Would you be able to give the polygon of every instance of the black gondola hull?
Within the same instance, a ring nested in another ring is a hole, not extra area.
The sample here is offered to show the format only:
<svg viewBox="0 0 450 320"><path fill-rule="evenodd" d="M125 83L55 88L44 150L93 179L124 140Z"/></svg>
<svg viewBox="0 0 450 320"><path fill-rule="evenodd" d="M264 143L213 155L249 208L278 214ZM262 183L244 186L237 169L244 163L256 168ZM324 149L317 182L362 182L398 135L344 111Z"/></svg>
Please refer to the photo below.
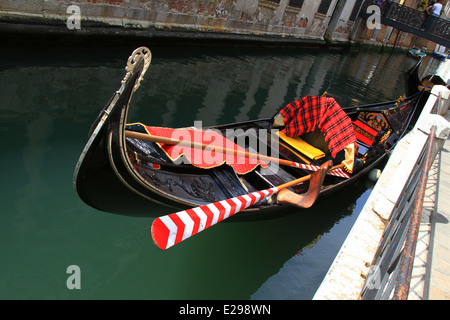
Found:
<svg viewBox="0 0 450 320"><path fill-rule="evenodd" d="M156 216L155 205L161 205L184 209L235 197L256 190L271 187L291 176L296 179L297 172L287 169L278 175L264 175L263 170L258 170L243 177L238 177L231 167L223 165L214 169L201 169L191 166L176 165L157 155L157 147L150 143L143 145L144 152L137 154L140 148L134 149L135 160L129 146L135 147L139 144L125 136L127 114L132 95L140 81L148 63L145 59L140 59L127 75L120 88L102 111L92 127L89 139L77 164L74 176L74 187L79 197L88 205L101 211L136 216ZM397 140L401 138L407 130L415 110L419 110L418 103L422 94L413 88L417 80L416 65L413 73L409 72L407 93L413 93L401 104L410 111L396 119L395 113L389 122L396 131L385 149L392 150ZM387 153L383 150L371 158L354 173L350 179L345 179L327 176L320 194L321 198L344 188L365 175L385 159ZM400 113L395 101L381 103L344 109L349 116L355 117L364 112L378 114L389 113L388 109ZM273 118L219 126L214 127L215 130L259 128L271 129ZM260 205L248 208L238 216L248 216L254 213L268 213L286 209L288 205L264 200ZM154 169L140 163L143 158L149 163L153 162L161 165L161 169ZM308 182L295 188L295 192L305 192L308 187ZM295 162L299 159L289 159Z"/></svg>

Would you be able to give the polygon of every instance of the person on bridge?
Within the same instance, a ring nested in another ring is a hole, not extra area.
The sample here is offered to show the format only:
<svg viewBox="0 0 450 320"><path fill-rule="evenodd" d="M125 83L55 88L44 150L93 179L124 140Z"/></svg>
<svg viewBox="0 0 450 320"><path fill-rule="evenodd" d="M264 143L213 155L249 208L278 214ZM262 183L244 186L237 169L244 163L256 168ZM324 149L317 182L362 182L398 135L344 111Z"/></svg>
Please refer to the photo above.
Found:
<svg viewBox="0 0 450 320"><path fill-rule="evenodd" d="M433 28L436 23L436 22L440 15L443 6L442 5L442 0L436 0L436 3L432 4L433 5L428 6L427 11L428 15L425 19L422 29L422 31L428 32L429 31Z"/></svg>
<svg viewBox="0 0 450 320"><path fill-rule="evenodd" d="M436 0L436 3L431 6L430 5L428 9L428 13L429 13L434 16L439 17L443 6L441 2L443 1L441 0Z"/></svg>

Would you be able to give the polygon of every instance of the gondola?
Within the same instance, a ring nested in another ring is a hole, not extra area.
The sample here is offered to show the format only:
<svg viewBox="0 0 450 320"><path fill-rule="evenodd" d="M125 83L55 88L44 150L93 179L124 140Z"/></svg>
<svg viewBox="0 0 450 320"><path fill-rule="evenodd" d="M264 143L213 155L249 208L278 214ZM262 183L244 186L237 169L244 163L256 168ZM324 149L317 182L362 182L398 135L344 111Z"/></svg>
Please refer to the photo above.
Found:
<svg viewBox="0 0 450 320"><path fill-rule="evenodd" d="M137 90L151 61L151 51L143 46L134 51L127 62L126 73L119 89L100 113L90 129L88 141L76 165L73 182L78 196L88 205L101 211L130 215L153 216L152 204L156 203L180 209L192 208L217 202L285 184L305 177L304 181L284 189L296 195L306 195L312 193L311 189L318 188L318 192L306 207L313 205L317 197L321 198L351 184L382 162L407 131L415 112L421 111L419 102L423 92L418 90L419 80L417 72L420 62L406 73L406 96L392 101L367 105L341 108L351 121L356 138L356 146L352 168L341 176L331 174L330 167L341 164L328 152L310 144L311 140L303 139L300 146L285 136L281 137L278 131L283 129L283 123L277 123L278 111L273 117L205 128L161 128L141 123L127 123L127 115L133 93ZM187 139L182 135L170 141L163 137L167 129L172 135L178 129L183 134L211 133L225 138L224 147L229 141L233 151L239 149L243 154L229 153L223 158L228 160L200 165L187 157L188 150L206 148L197 146L185 150L176 143ZM281 209L297 206L295 201L281 200L279 194L266 197L239 212L239 216L244 217L259 213L277 212ZM168 149L178 147L182 150L176 157ZM290 162L296 165L287 165L273 161L274 155L281 161ZM247 150L255 140L259 150ZM255 155L263 154L270 158L251 158ZM244 166L233 166L233 161L238 162ZM229 131L233 133L232 138L228 136Z"/></svg>

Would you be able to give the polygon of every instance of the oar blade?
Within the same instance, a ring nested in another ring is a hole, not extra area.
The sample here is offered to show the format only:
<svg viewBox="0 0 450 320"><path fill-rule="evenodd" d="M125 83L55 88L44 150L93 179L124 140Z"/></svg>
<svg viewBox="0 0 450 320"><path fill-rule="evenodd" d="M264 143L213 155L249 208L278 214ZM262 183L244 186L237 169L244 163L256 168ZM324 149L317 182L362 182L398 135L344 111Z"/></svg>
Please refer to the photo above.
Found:
<svg viewBox="0 0 450 320"><path fill-rule="evenodd" d="M277 187L259 191L229 199L174 213L164 216L155 219L152 225L151 230L153 241L157 247L163 250L167 249L211 226L247 208L278 191Z"/></svg>
<svg viewBox="0 0 450 320"><path fill-rule="evenodd" d="M167 219L164 223L164 218L168 218L166 216L155 219L151 227L151 232L153 241L156 246L161 249L164 249L172 245L173 245L176 234L178 229L176 225L171 221L173 220Z"/></svg>

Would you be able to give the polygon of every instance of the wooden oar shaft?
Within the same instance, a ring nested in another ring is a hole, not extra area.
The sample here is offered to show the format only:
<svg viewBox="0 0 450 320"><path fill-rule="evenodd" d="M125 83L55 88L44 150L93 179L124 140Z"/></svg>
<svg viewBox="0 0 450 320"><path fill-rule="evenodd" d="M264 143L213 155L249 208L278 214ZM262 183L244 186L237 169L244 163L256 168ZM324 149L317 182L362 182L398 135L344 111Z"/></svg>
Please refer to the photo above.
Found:
<svg viewBox="0 0 450 320"><path fill-rule="evenodd" d="M172 145L176 144L182 146L194 148L207 149L211 149L227 154L260 160L271 162L276 162L280 164L290 166L294 166L292 161L286 160L264 155L252 153L242 150L229 149L224 147L210 145L194 141L185 140L181 140L147 134L126 130L125 133L127 137L158 143L170 144Z"/></svg>
<svg viewBox="0 0 450 320"><path fill-rule="evenodd" d="M246 150L238 150L226 148L189 140L181 140L165 137L157 136L145 133L135 132L136 131L125 130L125 135L130 138L134 138L152 142L184 146L192 148L198 148L206 150L216 150L225 154L228 154L270 162L277 163L283 165L315 171L320 167L314 166L302 164L292 161L264 155L249 152ZM341 170L335 171L332 169L327 173L343 178L349 178L348 174L347 174ZM336 168L343 168L343 165Z"/></svg>

